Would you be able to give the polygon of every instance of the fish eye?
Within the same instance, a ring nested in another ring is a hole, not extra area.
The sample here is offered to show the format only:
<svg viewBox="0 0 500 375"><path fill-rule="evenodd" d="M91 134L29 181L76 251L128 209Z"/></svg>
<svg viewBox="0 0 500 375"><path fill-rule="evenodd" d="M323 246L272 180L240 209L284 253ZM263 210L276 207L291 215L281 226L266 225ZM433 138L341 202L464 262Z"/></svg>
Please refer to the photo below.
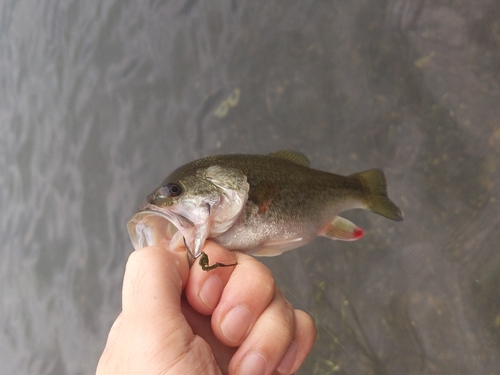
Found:
<svg viewBox="0 0 500 375"><path fill-rule="evenodd" d="M170 183L166 185L167 195L170 197L174 197L179 196L182 192L182 187L178 184L174 183Z"/></svg>

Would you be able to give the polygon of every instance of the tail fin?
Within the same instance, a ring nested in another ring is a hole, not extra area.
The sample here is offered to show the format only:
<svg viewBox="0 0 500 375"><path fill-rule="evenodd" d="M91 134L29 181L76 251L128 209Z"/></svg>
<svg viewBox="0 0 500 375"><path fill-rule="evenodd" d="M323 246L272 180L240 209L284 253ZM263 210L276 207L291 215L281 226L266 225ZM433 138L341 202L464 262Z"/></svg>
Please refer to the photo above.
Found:
<svg viewBox="0 0 500 375"><path fill-rule="evenodd" d="M403 220L403 212L388 198L387 193L386 180L383 171L379 169L371 169L366 171L354 174L352 177L357 177L362 184L364 189L368 193L366 202L369 209L373 212L381 215L395 221L399 221Z"/></svg>

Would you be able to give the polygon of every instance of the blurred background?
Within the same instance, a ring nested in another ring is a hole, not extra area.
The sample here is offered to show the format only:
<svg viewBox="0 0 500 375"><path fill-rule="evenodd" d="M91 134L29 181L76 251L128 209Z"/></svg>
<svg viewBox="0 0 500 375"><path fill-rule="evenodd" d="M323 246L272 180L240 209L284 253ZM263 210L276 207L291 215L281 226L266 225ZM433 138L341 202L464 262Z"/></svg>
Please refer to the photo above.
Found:
<svg viewBox="0 0 500 375"><path fill-rule="evenodd" d="M366 230L362 240L352 243L333 242L323 238L276 258L263 259L295 307L308 310L316 319L320 337L300 374L486 374L500 374L500 2L493 0L354 0L346 1L324 0L160 0L138 1L98 0L7 0L0 3L0 362L2 374L93 374L111 324L120 311L122 278L127 258L133 249L124 224L141 202L173 169L196 158L219 153L267 153L290 148L308 154L313 167L345 175L377 166L386 172L391 198L405 211L405 221L398 224L365 211L352 211L343 215Z"/></svg>

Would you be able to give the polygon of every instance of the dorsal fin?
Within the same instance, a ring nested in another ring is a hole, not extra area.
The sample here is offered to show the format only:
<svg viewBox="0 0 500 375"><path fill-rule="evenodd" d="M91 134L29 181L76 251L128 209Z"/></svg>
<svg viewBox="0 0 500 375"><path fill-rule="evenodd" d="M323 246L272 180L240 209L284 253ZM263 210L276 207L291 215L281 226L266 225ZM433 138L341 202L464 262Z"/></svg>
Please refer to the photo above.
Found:
<svg viewBox="0 0 500 375"><path fill-rule="evenodd" d="M302 166L309 167L310 167L310 162L308 158L302 153L297 151L287 150L282 150L269 154L273 156L288 160Z"/></svg>

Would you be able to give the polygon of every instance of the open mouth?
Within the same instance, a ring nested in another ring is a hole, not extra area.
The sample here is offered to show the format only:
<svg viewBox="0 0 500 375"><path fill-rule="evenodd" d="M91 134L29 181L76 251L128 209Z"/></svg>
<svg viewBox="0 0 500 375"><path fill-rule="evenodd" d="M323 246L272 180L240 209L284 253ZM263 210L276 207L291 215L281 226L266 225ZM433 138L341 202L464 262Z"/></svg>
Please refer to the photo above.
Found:
<svg viewBox="0 0 500 375"><path fill-rule="evenodd" d="M193 226L193 223L185 217L169 212L154 209L153 207L148 207L137 212L131 216L127 223L127 228L132 244L136 250L149 246L158 246L168 248L173 235L177 232L178 228Z"/></svg>

